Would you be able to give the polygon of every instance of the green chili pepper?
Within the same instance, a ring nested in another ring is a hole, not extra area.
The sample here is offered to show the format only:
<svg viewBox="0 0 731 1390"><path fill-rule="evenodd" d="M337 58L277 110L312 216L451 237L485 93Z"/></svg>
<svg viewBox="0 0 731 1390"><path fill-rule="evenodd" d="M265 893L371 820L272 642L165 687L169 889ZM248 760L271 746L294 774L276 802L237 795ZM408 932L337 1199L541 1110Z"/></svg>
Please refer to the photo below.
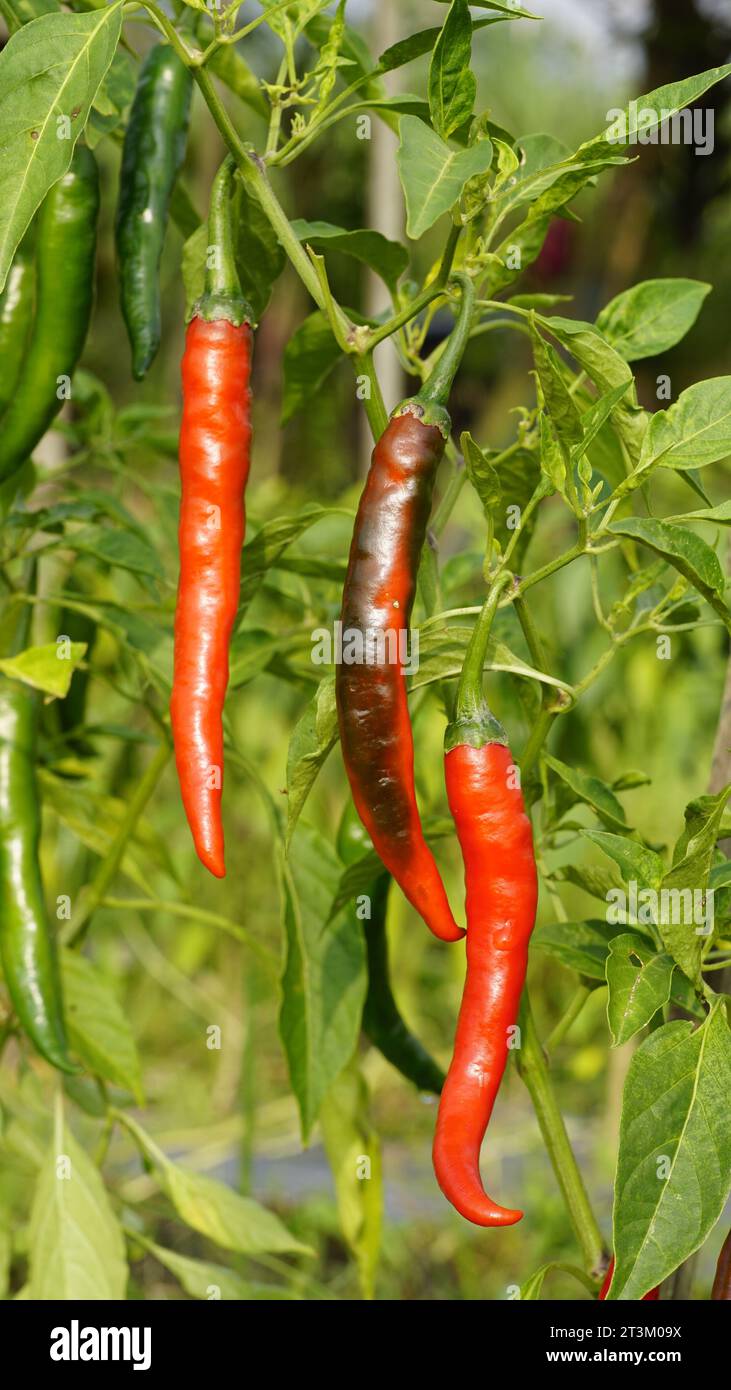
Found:
<svg viewBox="0 0 731 1390"><path fill-rule="evenodd" d="M395 1068L421 1091L440 1093L445 1077L438 1065L421 1043L409 1029L401 1015L391 987L386 926L388 900L392 879L387 872L379 872L368 889L370 901L370 917L364 921L368 972L368 987L363 1013L363 1029L369 1039ZM355 812L353 805L349 802L340 824L337 840L338 851L345 864L351 864L371 848L371 843Z"/></svg>
<svg viewBox="0 0 731 1390"><path fill-rule="evenodd" d="M158 275L172 191L185 154L192 85L192 75L168 45L158 44L151 49L143 63L124 140L116 230L120 275L121 304L132 349L132 372L136 380L142 380L158 350L161 330Z"/></svg>
<svg viewBox="0 0 731 1390"><path fill-rule="evenodd" d="M0 954L5 982L19 1021L34 1046L52 1065L69 1074L78 1070L68 1057L63 1018L61 989L53 941L43 893L38 852L40 833L40 804L35 774L38 703L36 692L24 684L0 676ZM23 647L27 634L27 624L14 647Z"/></svg>
<svg viewBox="0 0 731 1390"><path fill-rule="evenodd" d="M71 378L84 345L91 312L99 193L98 171L94 155L87 147L78 145L67 173L51 187L36 218L35 287L35 312L19 379L0 428L0 479L11 476L31 454L62 405L65 393L58 394L62 378Z"/></svg>
<svg viewBox="0 0 731 1390"><path fill-rule="evenodd" d="M83 736L83 726L85 721L90 672L86 670L76 670L65 698L54 702L58 715L60 730L67 737L68 747L79 755L88 754L90 746ZM97 635L97 624L91 616L72 608L63 608L60 614L58 632L67 636L75 643L84 643L87 647L86 659L88 663ZM66 586L69 592L76 594L83 600L87 596L77 583L72 572Z"/></svg>
<svg viewBox="0 0 731 1390"><path fill-rule="evenodd" d="M420 1090L439 1095L446 1076L417 1037L410 1031L401 1015L391 988L386 925L388 896L392 881L390 874L383 873L374 882L370 890L371 918L364 923L368 966L368 988L363 1014L363 1030L371 1041L394 1067Z"/></svg>
<svg viewBox="0 0 731 1390"><path fill-rule="evenodd" d="M0 299L0 412L5 410L12 398L20 376L23 357L32 319L34 292L34 271L32 245L32 238L27 235L17 250Z"/></svg>

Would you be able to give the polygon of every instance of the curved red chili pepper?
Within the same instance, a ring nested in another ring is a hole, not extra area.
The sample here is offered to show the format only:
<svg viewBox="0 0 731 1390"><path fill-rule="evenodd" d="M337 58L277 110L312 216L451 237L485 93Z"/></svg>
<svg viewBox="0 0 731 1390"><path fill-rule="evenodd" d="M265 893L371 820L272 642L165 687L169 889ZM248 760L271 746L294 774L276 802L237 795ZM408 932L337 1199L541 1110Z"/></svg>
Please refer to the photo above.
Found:
<svg viewBox="0 0 731 1390"><path fill-rule="evenodd" d="M206 291L188 327L182 365L183 407L180 440L181 503L179 529L180 573L175 622L174 669L171 714L177 768L183 802L199 859L217 878L225 875L221 805L223 774L222 711L229 677L228 648L239 600L240 560L245 528L244 490L249 472L251 329L230 253L230 231L226 212L233 173L233 163L226 161L214 185L209 226L211 243L222 248L221 263L207 274Z"/></svg>
<svg viewBox="0 0 731 1390"><path fill-rule="evenodd" d="M615 1265L615 1258L612 1256L598 1297L599 1301L605 1300L611 1284ZM660 1291L658 1287L652 1289L645 1295L641 1301L655 1301L659 1300Z"/></svg>
<svg viewBox="0 0 731 1390"><path fill-rule="evenodd" d="M529 940L536 916L537 880L531 827L504 732L489 711L482 690L485 654L493 617L509 575L505 572L494 585L474 630L459 683L454 720L446 732L445 774L448 799L464 860L467 925L467 971L451 1063L441 1095L433 1148L433 1160L437 1180L446 1197L466 1219L485 1227L512 1225L521 1219L522 1211L501 1207L486 1194L479 1174L480 1149L507 1062L510 1029L516 1022L527 965Z"/></svg>
<svg viewBox="0 0 731 1390"><path fill-rule="evenodd" d="M435 1173L443 1193L462 1215L476 1224L489 1227L510 1225L520 1220L523 1212L498 1206L483 1190L479 1166L480 1150L507 1061L510 1029L516 1020L527 966L528 944L535 920L537 885L531 826L525 810L510 751L504 744L492 742L478 748L463 744L450 749L445 760L447 794L464 860L467 922L467 973L456 1033L453 1057L441 1095L433 1151Z"/></svg>
<svg viewBox="0 0 731 1390"><path fill-rule="evenodd" d="M469 334L474 296L470 280L461 274L462 300L457 325L435 370L417 397L398 408L375 448L355 524L342 605L343 657L336 674L336 692L343 757L356 808L382 861L436 937L452 942L465 935L455 922L436 863L424 839L414 786L414 748L403 669L406 659L405 645L416 587L419 559L425 538L436 472L451 424L443 406Z"/></svg>

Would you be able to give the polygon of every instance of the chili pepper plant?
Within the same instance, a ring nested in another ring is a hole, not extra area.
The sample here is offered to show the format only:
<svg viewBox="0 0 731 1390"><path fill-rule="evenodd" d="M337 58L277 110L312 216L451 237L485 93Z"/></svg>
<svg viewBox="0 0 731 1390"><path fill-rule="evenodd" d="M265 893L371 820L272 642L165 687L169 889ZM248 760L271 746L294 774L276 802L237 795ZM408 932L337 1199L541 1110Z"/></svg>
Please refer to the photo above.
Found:
<svg viewBox="0 0 731 1390"><path fill-rule="evenodd" d="M394 1288L384 1190L394 1179L394 1123L408 1113L429 1222L470 1251L480 1278L446 1296L644 1300L709 1297L702 1261L719 1253L731 1180L729 973L731 962L731 764L723 720L713 741L731 627L726 562L731 375L676 385L666 358L686 335L701 334L708 283L684 276L629 283L587 318L570 295L545 289L534 272L552 228L571 225L652 139L731 74L731 65L696 74L640 97L572 149L555 134L507 129L474 76L496 30L540 23L530 10L492 0L425 7L417 28L378 53L343 0L265 0L260 4L2 0L0 278L0 1292L6 1299L193 1298L381 1297ZM362 161L378 124L392 132L382 179L399 178L404 239L338 221L338 161ZM688 805L674 805L631 760L635 653L654 669L660 758L682 770ZM326 1216L258 1178L253 1154L296 1156L313 1143L331 1170L335 1199ZM665 715L677 670L697 657L707 664L707 703L685 713L696 753L689 765ZM608 1071L622 1086L612 1134L613 1174L565 1121L577 1105L596 1140L596 1076ZM287 421L299 418L307 468L288 493L286 460L269 465L281 424L256 393L268 372ZM520 361L520 400L506 400L478 366L485 341ZM385 400L378 349L388 342L403 383L399 398ZM431 1239L421 1258L438 1288L445 1243ZM566 1060L575 1041L601 1060L590 1076ZM377 313L362 292L366 276L380 281L387 306ZM318 218L298 216L318 167ZM296 317L282 340L271 306L287 302ZM657 392L638 389L637 364L652 360ZM712 1297L728 1299L727 1242ZM332 1277L325 1252L333 1240L348 1256Z"/></svg>

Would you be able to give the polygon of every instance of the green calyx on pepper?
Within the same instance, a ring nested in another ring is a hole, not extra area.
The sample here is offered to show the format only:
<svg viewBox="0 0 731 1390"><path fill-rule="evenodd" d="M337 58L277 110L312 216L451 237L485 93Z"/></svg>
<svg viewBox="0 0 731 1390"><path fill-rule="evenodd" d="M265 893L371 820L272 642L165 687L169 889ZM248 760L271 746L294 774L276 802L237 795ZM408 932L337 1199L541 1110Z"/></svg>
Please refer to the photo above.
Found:
<svg viewBox="0 0 731 1390"><path fill-rule="evenodd" d="M213 322L224 319L238 327L245 323L255 327L252 307L242 294L238 272L236 267L230 206L236 175L236 164L232 156L227 156L217 172L212 186L209 210L208 231L209 244L207 250L204 294L194 306L190 316Z"/></svg>
<svg viewBox="0 0 731 1390"><path fill-rule="evenodd" d="M445 732L445 752L462 744L478 749L489 743L509 744L507 734L490 709L484 694L483 679L484 664L493 621L503 592L512 582L512 576L507 571L497 577L475 625L465 658L458 686L454 715Z"/></svg>

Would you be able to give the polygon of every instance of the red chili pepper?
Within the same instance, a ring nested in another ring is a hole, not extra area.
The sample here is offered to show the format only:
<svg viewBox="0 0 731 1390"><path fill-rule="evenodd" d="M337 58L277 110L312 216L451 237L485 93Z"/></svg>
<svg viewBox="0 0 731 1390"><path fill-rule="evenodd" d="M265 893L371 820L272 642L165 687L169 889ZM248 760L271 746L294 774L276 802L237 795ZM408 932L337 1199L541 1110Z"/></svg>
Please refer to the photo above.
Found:
<svg viewBox="0 0 731 1390"><path fill-rule="evenodd" d="M611 1283L615 1265L615 1260L613 1255L608 1266L607 1272L598 1297L599 1301L605 1300ZM641 1301L658 1301L660 1292L659 1286L651 1290L645 1295Z"/></svg>
<svg viewBox="0 0 731 1390"><path fill-rule="evenodd" d="M491 624L502 589L510 576L504 575L493 587L471 639L458 690L455 718L447 730L445 768L448 799L464 859L467 925L467 971L452 1060L440 1100L433 1150L436 1177L446 1197L464 1217L482 1227L507 1226L521 1220L522 1211L501 1207L485 1193L480 1176L480 1150L507 1061L509 1033L516 1020L527 967L528 945L536 913L537 881L531 828L505 734L490 712L482 693L482 673Z"/></svg>
<svg viewBox="0 0 731 1390"><path fill-rule="evenodd" d="M235 165L227 158L214 181L209 219L209 241L219 251L213 266L207 269L205 291L188 326L182 366L183 410L180 440L181 504L179 530L180 574L175 621L174 672L171 713L177 768L184 806L199 859L218 878L225 874L221 805L223 774L222 712L229 675L228 648L239 600L241 551L245 526L244 492L249 470L250 422L249 382L252 345L251 312L242 297L233 259L228 209Z"/></svg>
<svg viewBox="0 0 731 1390"><path fill-rule="evenodd" d="M710 1300L717 1301L731 1301L731 1231L728 1232L719 1256Z"/></svg>
<svg viewBox="0 0 731 1390"><path fill-rule="evenodd" d="M424 838L415 792L413 739L404 677L405 645L414 598L419 560L425 537L436 471L443 454L451 423L444 406L470 331L475 292L467 276L455 275L463 288L459 319L436 368L417 396L398 407L376 446L355 523L341 613L344 657L336 673L336 690L343 755L356 809L383 863L436 936L451 942L465 935L454 920L437 866Z"/></svg>

